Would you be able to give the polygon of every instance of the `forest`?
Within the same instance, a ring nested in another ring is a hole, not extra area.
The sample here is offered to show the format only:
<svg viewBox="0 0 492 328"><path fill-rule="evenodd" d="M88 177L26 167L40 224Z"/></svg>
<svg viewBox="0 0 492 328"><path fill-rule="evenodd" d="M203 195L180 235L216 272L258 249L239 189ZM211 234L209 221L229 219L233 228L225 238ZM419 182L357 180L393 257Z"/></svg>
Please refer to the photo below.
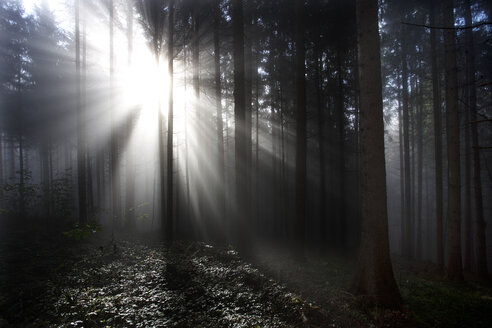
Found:
<svg viewBox="0 0 492 328"><path fill-rule="evenodd" d="M12 327L490 327L492 317L492 2L485 0L0 0L0 328Z"/></svg>

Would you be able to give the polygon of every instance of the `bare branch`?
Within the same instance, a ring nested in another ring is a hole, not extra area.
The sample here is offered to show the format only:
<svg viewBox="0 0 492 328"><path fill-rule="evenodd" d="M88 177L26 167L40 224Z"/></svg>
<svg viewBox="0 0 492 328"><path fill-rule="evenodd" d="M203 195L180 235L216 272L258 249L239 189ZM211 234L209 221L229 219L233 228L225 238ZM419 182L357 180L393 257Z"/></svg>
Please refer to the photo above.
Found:
<svg viewBox="0 0 492 328"><path fill-rule="evenodd" d="M421 27L432 29L451 30L461 30L477 28L483 26L488 25L492 25L492 22L484 21L472 25L466 26L455 26L451 27L441 26L432 26L425 24L419 24L407 22L401 22L401 24L412 26Z"/></svg>

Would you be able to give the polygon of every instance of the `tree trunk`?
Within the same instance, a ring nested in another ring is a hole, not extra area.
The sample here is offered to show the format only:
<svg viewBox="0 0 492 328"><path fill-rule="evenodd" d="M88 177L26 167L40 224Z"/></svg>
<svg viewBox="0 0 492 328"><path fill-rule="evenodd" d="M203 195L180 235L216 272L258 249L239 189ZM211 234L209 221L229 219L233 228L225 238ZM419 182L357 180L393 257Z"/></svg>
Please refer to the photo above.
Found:
<svg viewBox="0 0 492 328"><path fill-rule="evenodd" d="M378 15L377 0L357 0L356 5L357 19L360 98L360 105L362 180L362 215L363 219L360 250L356 272L352 288L357 295L370 295L371 299L379 306L397 308L401 307L401 298L393 274L389 252L388 228L384 148L384 136L382 92L380 55L380 44L378 32Z"/></svg>
<svg viewBox="0 0 492 328"><path fill-rule="evenodd" d="M463 281L462 268L461 245L461 228L460 163L459 138L458 97L457 76L455 30L451 29L444 30L445 52L446 90L446 120L447 142L448 178L448 220L447 235L448 259L447 276L449 280L459 281ZM444 26L449 27L454 27L453 0L445 0L443 10Z"/></svg>
<svg viewBox="0 0 492 328"><path fill-rule="evenodd" d="M172 244L173 240L173 183L173 131L173 123L174 119L173 112L173 51L174 44L173 40L174 28L174 0L170 0L168 6L168 15L169 13L168 22L168 73L169 77L168 98L168 116L167 159L167 195L165 231L165 240L168 245Z"/></svg>
<svg viewBox="0 0 492 328"><path fill-rule="evenodd" d="M318 147L319 169L320 180L319 181L319 188L320 192L319 197L320 209L319 220L320 224L319 225L320 249L322 252L326 251L327 244L326 241L327 228L326 221L326 173L325 152L324 117L324 113L322 97L322 88L320 62L320 38L318 34L315 40L315 45L314 49L315 53L314 57L315 61L315 75L316 97L316 101L318 117Z"/></svg>
<svg viewBox="0 0 492 328"><path fill-rule="evenodd" d="M480 172L481 172L479 152L478 131L476 124L471 124L472 157L473 161L474 202L475 203L476 227L476 234L475 234L477 254L477 271L483 280L488 277L486 246L486 226L484 216L482 186ZM467 40L468 49L467 54L467 62L469 66L467 71L470 90L470 116L471 122L477 122L477 105L475 81L475 63L474 52L473 29L467 29L465 33ZM470 1L466 0L465 5L465 25L472 25L472 21L470 5Z"/></svg>
<svg viewBox="0 0 492 328"><path fill-rule="evenodd" d="M295 164L296 162L296 214L293 227L294 235L294 255L300 259L304 259L305 230L306 214L306 180L307 176L306 167L307 145L306 116L306 92L305 69L305 34L305 9L303 0L296 0L296 32L295 36L296 54L295 60L296 78L296 155Z"/></svg>
<svg viewBox="0 0 492 328"><path fill-rule="evenodd" d="M236 202L236 214L237 220L235 230L235 234L238 250L244 256L250 255L251 250L249 246L250 237L249 222L250 217L249 200L249 194L247 177L243 174L246 168L247 158L246 121L246 113L245 104L246 100L245 93L245 74L244 51L244 36L243 5L242 0L232 0L233 44L234 72L234 106L235 128L235 156Z"/></svg>
<svg viewBox="0 0 492 328"><path fill-rule="evenodd" d="M417 216L416 239L416 258L422 260L422 235L423 231L422 226L422 185L423 163L423 97L423 88L420 82L418 88L419 100L417 106L417 172Z"/></svg>
<svg viewBox="0 0 492 328"><path fill-rule="evenodd" d="M221 230L220 243L225 241L224 229L225 225L225 171L224 148L223 129L222 106L221 102L222 100L221 81L220 72L220 25L221 17L220 4L220 0L214 0L214 67L215 89L216 119L217 141L217 174L218 172L217 191L218 215L219 230Z"/></svg>
<svg viewBox="0 0 492 328"><path fill-rule="evenodd" d="M125 199L125 211L126 225L129 231L134 231L136 227L135 216L135 166L134 157L135 155L133 143L131 141L131 137L135 122L134 124L136 114L134 108L130 108L130 112L127 119L127 132L126 153L126 170L125 174L126 176ZM133 47L133 0L127 2L127 9L128 13L127 20L127 38L128 54L127 63L128 67L132 67Z"/></svg>
<svg viewBox="0 0 492 328"><path fill-rule="evenodd" d="M441 139L442 135L441 122L441 113L439 91L439 83L437 62L436 39L436 29L430 29L431 51L431 61L433 100L434 134L435 162L435 178L436 214L436 259L438 270L442 272L444 267L443 231L443 201L442 178L442 152ZM430 22L431 26L435 26L435 11L434 2L430 1Z"/></svg>
<svg viewBox="0 0 492 328"><path fill-rule="evenodd" d="M121 195L120 192L120 182L118 170L118 164L119 160L117 139L116 118L116 113L114 101L115 94L114 81L114 11L113 0L109 0L109 6L110 24L109 28L110 52L109 56L110 68L110 109L111 115L110 158L110 171L111 185L112 217L113 229L119 227L121 217L120 212Z"/></svg>
<svg viewBox="0 0 492 328"><path fill-rule="evenodd" d="M338 212L339 216L338 223L339 246L343 248L345 245L346 224L345 201L345 124L344 101L341 54L339 47L338 46L337 55L337 89L337 118L338 142L339 176L339 191Z"/></svg>
<svg viewBox="0 0 492 328"><path fill-rule="evenodd" d="M3 142L3 134L4 133L0 132L0 207L3 207L4 200L3 196L4 180L4 164L3 149L4 151Z"/></svg>
<svg viewBox="0 0 492 328"><path fill-rule="evenodd" d="M403 128L404 150L404 169L405 179L404 181L405 191L404 195L405 199L404 209L405 207L405 217L403 218L402 233L402 256L407 257L411 257L413 252L412 252L411 223L412 219L411 215L412 211L411 196L410 162L410 144L409 113L408 88L408 81L407 50L404 33L401 33L401 52L402 74L402 95L403 117Z"/></svg>
<svg viewBox="0 0 492 328"><path fill-rule="evenodd" d="M76 55L76 99L77 121L77 166L78 188L79 210L79 223L84 225L87 221L87 203L86 196L87 198L86 183L86 172L85 131L84 114L81 99L81 66L80 43L80 30L79 26L80 14L80 0L76 0L75 7L75 21Z"/></svg>

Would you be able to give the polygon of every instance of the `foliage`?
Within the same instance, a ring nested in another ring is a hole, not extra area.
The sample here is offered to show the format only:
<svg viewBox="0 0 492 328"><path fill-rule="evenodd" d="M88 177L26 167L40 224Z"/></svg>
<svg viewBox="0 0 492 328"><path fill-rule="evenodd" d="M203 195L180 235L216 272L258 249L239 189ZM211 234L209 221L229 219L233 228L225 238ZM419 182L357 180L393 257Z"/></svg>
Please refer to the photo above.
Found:
<svg viewBox="0 0 492 328"><path fill-rule="evenodd" d="M79 240L88 238L91 234L102 231L102 226L98 223L94 221L90 222L82 225L78 223L73 224L71 229L67 231L63 232L63 235L68 236L67 237L75 240Z"/></svg>

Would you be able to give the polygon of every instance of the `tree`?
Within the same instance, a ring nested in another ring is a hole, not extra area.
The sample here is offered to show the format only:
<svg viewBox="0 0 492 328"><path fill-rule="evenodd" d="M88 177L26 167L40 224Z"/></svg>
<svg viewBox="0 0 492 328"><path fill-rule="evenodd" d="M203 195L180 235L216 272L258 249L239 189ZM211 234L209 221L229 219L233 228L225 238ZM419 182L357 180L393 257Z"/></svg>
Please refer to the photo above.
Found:
<svg viewBox="0 0 492 328"><path fill-rule="evenodd" d="M412 208L410 170L410 138L409 115L408 84L407 42L406 42L403 31L400 31L401 35L401 43L402 89L403 122L404 156L404 206L404 211L405 215L402 219L402 255L406 257L411 257L413 253L412 251L413 247L412 226Z"/></svg>
<svg viewBox="0 0 492 328"><path fill-rule="evenodd" d="M306 159L307 153L306 112L306 93L305 70L305 47L304 43L305 23L305 9L303 0L296 0L295 4L296 16L296 31L295 35L296 53L295 66L296 88L296 125L296 179L296 214L293 228L294 234L294 238L295 256L301 258L303 257L305 238L306 192Z"/></svg>
<svg viewBox="0 0 492 328"><path fill-rule="evenodd" d="M480 174L481 170L479 152L479 148L477 123L477 97L476 93L475 66L474 45L473 30L468 28L465 32L467 43L467 80L469 84L469 96L470 98L468 111L470 112L470 120L469 124L471 129L472 153L473 170L474 198L476 221L475 226L476 232L475 236L477 256L477 271L483 280L488 276L487 264L485 228L486 226L484 216L482 186L482 182ZM465 22L468 27L472 25L471 5L469 0L465 0Z"/></svg>
<svg viewBox="0 0 492 328"><path fill-rule="evenodd" d="M431 55L431 66L432 84L433 106L434 130L435 171L436 215L436 255L438 270L443 272L444 264L443 235L443 202L442 179L442 170L441 121L441 114L439 90L436 43L436 29L430 29ZM431 26L435 26L435 18L436 14L435 9L434 2L430 0L430 22Z"/></svg>
<svg viewBox="0 0 492 328"><path fill-rule="evenodd" d="M173 114L173 52L174 43L173 41L174 27L174 0L170 0L168 4L168 55L168 72L169 76L168 99L168 127L167 150L167 204L166 211L165 234L165 241L169 244L171 244L173 240L173 163L173 123L174 119Z"/></svg>
<svg viewBox="0 0 492 328"><path fill-rule="evenodd" d="M246 256L250 255L249 243L250 237L250 200L250 192L248 185L247 177L243 173L247 169L245 166L247 162L247 145L246 136L245 81L244 48L244 30L243 7L242 0L232 0L233 43L234 77L234 106L235 128L235 156L236 202L236 214L237 220L235 234L238 249L242 254Z"/></svg>
<svg viewBox="0 0 492 328"><path fill-rule="evenodd" d="M221 100L222 98L220 70L220 23L221 19L220 0L214 0L213 5L214 21L213 25L214 31L213 30L214 42L214 68L215 90L216 119L217 141L217 149L218 159L217 157L218 186L217 190L219 223L224 231L225 223L225 168L224 149L223 128L222 107Z"/></svg>
<svg viewBox="0 0 492 328"><path fill-rule="evenodd" d="M87 221L87 204L86 181L86 173L85 130L84 115L82 106L81 91L81 64L80 41L80 0L76 0L75 5L75 38L76 56L75 60L76 66L76 100L77 122L77 167L79 206L79 223L84 225Z"/></svg>
<svg viewBox="0 0 492 328"><path fill-rule="evenodd" d="M460 165L459 136L458 99L457 69L456 58L456 44L455 37L456 33L454 29L444 29L445 55L446 89L446 117L448 176L448 220L447 237L448 259L447 276L449 280L463 281L462 268L461 243L461 202ZM444 27L454 27L453 0L445 0L443 9Z"/></svg>
<svg viewBox="0 0 492 328"><path fill-rule="evenodd" d="M401 304L401 298L393 274L389 252L386 194L385 162L384 151L384 132L382 106L382 91L380 53L380 44L378 30L378 13L377 0L356 0L359 72L360 99L361 151L362 174L361 178L362 190L362 226L359 257L355 276L352 288L357 295L371 295L375 303L387 307L398 308Z"/></svg>

